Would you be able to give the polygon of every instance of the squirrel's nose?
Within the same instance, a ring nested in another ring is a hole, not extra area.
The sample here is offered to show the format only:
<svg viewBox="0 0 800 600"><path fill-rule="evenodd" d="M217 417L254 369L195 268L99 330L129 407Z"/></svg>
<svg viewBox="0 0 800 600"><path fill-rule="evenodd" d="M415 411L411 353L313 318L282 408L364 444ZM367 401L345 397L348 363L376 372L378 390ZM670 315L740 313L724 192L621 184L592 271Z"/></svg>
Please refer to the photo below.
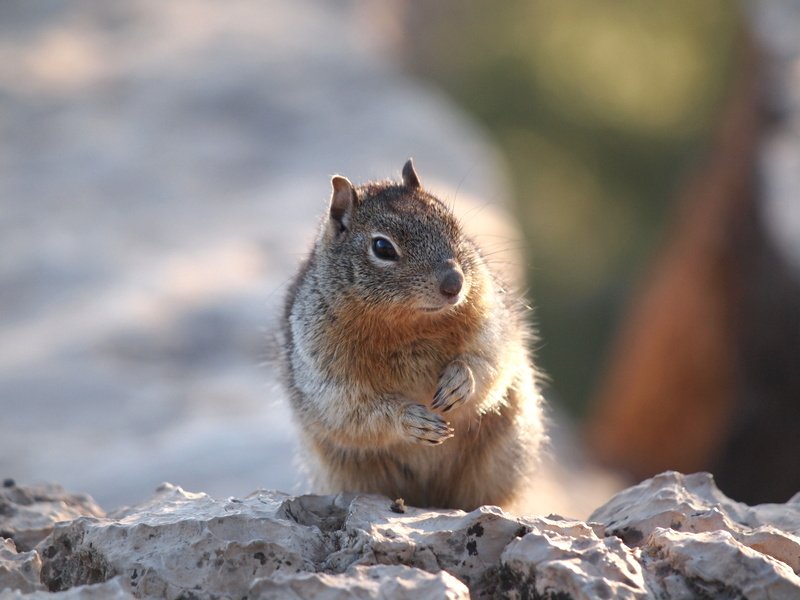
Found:
<svg viewBox="0 0 800 600"><path fill-rule="evenodd" d="M441 293L448 301L453 302L457 301L458 296L462 289L464 280L463 274L457 265L453 264L440 274L439 287Z"/></svg>

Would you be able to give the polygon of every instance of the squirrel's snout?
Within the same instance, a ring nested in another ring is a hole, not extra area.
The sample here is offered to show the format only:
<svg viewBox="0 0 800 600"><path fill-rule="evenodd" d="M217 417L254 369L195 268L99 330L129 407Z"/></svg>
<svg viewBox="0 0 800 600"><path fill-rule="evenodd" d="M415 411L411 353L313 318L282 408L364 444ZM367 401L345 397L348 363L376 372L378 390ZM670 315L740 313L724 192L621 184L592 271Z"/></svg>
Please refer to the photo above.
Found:
<svg viewBox="0 0 800 600"><path fill-rule="evenodd" d="M457 302L458 298L463 286L464 280L464 276L460 268L451 261L447 261L450 263L444 271L440 274L439 281L439 289L441 293L449 302L453 303Z"/></svg>

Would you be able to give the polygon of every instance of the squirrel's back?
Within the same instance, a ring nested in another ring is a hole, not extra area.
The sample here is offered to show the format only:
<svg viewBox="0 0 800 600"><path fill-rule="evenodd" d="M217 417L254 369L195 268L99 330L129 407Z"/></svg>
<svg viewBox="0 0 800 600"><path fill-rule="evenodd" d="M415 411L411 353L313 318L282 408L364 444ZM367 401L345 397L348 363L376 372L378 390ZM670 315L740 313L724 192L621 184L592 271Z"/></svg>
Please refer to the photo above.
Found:
<svg viewBox="0 0 800 600"><path fill-rule="evenodd" d="M342 177L334 177L329 215L323 220L313 248L290 288L283 321L283 366L285 383L304 439L310 469L320 491L379 492L415 505L472 508L485 503L507 505L518 496L537 458L543 437L540 396L528 356L529 330L523 315L523 303L505 290L446 205L422 189L410 160L403 169L403 183L372 183L356 188Z"/></svg>

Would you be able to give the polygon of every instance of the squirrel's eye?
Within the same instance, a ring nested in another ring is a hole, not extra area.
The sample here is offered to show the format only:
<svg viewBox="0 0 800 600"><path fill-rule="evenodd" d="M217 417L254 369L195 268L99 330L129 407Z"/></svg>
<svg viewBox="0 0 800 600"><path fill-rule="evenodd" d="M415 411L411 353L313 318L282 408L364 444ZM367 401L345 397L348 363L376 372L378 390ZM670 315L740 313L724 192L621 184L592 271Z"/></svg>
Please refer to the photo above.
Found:
<svg viewBox="0 0 800 600"><path fill-rule="evenodd" d="M393 244L385 238L381 237L375 237L372 242L372 251L376 257L382 260L394 261L398 259L398 254Z"/></svg>

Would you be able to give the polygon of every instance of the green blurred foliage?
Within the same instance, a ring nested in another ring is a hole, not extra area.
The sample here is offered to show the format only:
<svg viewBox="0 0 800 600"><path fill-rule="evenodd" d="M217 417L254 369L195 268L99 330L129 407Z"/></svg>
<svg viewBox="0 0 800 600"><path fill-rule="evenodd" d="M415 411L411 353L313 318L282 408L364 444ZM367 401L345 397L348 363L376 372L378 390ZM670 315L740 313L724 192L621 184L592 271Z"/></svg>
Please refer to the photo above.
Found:
<svg viewBox="0 0 800 600"><path fill-rule="evenodd" d="M603 367L603 357L632 287L653 256L681 182L713 126L735 67L734 54L739 25L736 3L723 0L673 0L669 2L606 0L512 0L496 2L474 0L446 0L409 5L408 63L411 71L442 88L483 123L509 161L516 204L527 238L530 285L541 342L535 353L551 380L551 395L580 416Z"/></svg>

